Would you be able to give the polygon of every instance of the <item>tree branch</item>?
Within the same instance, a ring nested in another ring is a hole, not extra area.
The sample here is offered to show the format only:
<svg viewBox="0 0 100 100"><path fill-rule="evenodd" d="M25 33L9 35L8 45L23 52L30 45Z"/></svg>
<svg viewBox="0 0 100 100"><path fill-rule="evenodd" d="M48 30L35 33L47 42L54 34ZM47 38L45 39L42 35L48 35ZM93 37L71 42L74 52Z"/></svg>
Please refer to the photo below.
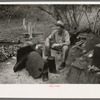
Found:
<svg viewBox="0 0 100 100"><path fill-rule="evenodd" d="M41 7L38 7L39 9L47 13L53 17L53 18L57 20L57 18L50 12Z"/></svg>

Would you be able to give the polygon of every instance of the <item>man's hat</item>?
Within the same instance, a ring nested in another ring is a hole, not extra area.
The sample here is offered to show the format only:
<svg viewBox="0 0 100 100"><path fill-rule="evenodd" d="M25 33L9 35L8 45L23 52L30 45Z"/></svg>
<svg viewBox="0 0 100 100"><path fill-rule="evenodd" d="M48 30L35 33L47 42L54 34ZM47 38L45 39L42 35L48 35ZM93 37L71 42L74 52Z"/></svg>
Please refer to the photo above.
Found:
<svg viewBox="0 0 100 100"><path fill-rule="evenodd" d="M56 25L59 26L60 26L64 27L64 23L60 20L58 21L57 21Z"/></svg>

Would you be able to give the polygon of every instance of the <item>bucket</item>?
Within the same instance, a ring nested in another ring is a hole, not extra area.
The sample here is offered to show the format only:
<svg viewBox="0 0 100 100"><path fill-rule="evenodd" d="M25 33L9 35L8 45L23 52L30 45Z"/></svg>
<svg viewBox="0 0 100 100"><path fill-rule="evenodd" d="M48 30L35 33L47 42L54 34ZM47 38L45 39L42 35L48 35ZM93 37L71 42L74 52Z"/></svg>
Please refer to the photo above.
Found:
<svg viewBox="0 0 100 100"><path fill-rule="evenodd" d="M50 73L56 73L56 66L55 61L55 57L52 56L47 58L48 64L49 69Z"/></svg>

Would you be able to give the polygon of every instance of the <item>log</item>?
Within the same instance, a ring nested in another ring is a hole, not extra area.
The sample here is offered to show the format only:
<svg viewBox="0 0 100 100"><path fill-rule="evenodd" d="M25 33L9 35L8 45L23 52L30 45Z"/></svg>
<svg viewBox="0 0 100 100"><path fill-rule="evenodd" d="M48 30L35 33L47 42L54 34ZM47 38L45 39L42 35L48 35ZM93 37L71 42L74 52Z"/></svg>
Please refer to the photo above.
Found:
<svg viewBox="0 0 100 100"><path fill-rule="evenodd" d="M13 69L14 71L15 72L16 72L23 69L23 67L24 69L26 65L27 55L26 55L21 59L19 60L21 61L16 62L16 63Z"/></svg>
<svg viewBox="0 0 100 100"><path fill-rule="evenodd" d="M27 55L31 52L35 50L35 45L33 45L33 48L30 44L29 46L22 47L17 50L17 62L21 60L19 59L21 59L26 55Z"/></svg>
<svg viewBox="0 0 100 100"><path fill-rule="evenodd" d="M26 60L29 53L35 50L35 44L33 47L30 45L28 46L22 47L17 50L17 59L16 64L15 64L13 69L14 71L15 72L16 72L23 69L24 67L25 69L26 64Z"/></svg>

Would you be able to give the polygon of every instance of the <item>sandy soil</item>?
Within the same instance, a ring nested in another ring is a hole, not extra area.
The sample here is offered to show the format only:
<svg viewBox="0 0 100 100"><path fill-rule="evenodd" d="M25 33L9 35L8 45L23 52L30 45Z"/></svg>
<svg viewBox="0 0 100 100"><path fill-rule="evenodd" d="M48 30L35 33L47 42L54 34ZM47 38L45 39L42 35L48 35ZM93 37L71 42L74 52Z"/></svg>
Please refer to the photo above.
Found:
<svg viewBox="0 0 100 100"><path fill-rule="evenodd" d="M29 75L28 71L25 70L27 69L24 69L15 73L14 73L13 69L14 65L16 62L16 57L13 57L5 62L0 63L0 84L62 84L67 83L66 76L68 72L68 69L70 68L67 67L61 71L57 71L59 72L57 74L53 74L49 72L49 81L45 82L42 81L42 78L36 79L35 79ZM56 64L57 68L58 66L60 63L61 62L57 62Z"/></svg>

